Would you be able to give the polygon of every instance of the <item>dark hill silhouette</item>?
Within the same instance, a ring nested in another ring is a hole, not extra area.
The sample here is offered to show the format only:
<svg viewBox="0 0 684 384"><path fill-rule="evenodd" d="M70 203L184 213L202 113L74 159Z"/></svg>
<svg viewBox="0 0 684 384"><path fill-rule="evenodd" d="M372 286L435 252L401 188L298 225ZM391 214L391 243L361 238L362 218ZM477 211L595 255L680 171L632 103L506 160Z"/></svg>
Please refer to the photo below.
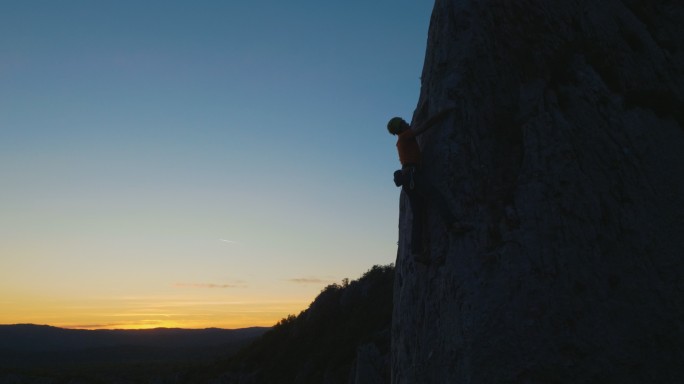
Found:
<svg viewBox="0 0 684 384"><path fill-rule="evenodd" d="M170 348L183 348L212 346L252 339L264 333L269 328L257 327L231 330L215 328L201 329L189 329L163 328L139 330L90 330L66 329L43 325L23 324L16 325L0 325L0 350L6 350L22 352L65 352L98 348L128 346Z"/></svg>
<svg viewBox="0 0 684 384"><path fill-rule="evenodd" d="M337 383L360 382L356 377L364 377L370 383L389 383L389 353L394 265L373 267L358 280L330 285L324 289L308 308L297 316L292 315L282 320L260 338L230 359L188 376L187 382L200 383L206 382L251 384L264 383Z"/></svg>
<svg viewBox="0 0 684 384"><path fill-rule="evenodd" d="M270 328L258 327L230 330L214 328L206 329L170 329L164 328L145 330L73 330L40 325L0 325L0 383L9 382L27 383L36 382L45 383L70 382L66 378L79 378L85 382L127 382L136 383L164 377L187 366L229 356L265 332Z"/></svg>

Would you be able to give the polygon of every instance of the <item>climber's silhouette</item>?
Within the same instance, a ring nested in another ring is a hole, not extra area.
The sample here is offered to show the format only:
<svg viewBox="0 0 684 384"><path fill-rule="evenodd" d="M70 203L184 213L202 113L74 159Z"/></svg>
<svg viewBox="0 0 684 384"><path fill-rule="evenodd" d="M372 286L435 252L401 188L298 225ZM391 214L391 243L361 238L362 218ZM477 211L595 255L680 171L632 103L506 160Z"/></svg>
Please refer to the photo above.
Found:
<svg viewBox="0 0 684 384"><path fill-rule="evenodd" d="M396 144L402 169L395 172L394 177L395 184L402 187L409 199L413 217L411 235L411 251L415 260L424 264L428 264L430 259L428 251L423 245L422 232L426 201L433 203L452 233L463 233L473 228L456 220L440 192L436 190L421 171L421 150L416 137L424 132L446 117L454 108L450 108L442 111L430 118L424 123L416 127L412 127L403 119L399 117L392 118L387 125L388 131L393 135L397 135L398 139Z"/></svg>

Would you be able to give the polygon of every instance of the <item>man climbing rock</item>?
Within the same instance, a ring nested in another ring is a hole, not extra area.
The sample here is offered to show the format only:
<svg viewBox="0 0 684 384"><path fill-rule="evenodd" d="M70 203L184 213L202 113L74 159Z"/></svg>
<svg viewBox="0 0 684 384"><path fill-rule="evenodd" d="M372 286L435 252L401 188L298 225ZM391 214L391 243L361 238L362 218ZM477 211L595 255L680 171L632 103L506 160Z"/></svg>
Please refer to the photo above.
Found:
<svg viewBox="0 0 684 384"><path fill-rule="evenodd" d="M445 118L454 108L444 110L430 118L424 124L412 128L403 118L395 117L388 122L387 127L390 134L399 136L396 144L402 169L395 172L394 178L396 186L402 186L402 190L406 193L409 199L412 213L411 250L415 261L425 264L429 264L430 259L428 251L424 245L422 229L424 220L426 202L433 204L452 233L463 233L473 229L470 225L457 221L440 192L429 182L421 170L421 150L416 137L423 133Z"/></svg>

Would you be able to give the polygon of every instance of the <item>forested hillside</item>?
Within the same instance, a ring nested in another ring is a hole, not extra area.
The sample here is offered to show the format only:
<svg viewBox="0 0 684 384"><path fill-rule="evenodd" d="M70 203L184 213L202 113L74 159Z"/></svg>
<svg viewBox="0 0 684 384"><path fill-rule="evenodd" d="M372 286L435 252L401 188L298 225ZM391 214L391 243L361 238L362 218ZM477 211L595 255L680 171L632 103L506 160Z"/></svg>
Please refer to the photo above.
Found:
<svg viewBox="0 0 684 384"><path fill-rule="evenodd" d="M363 275L360 279L327 286L307 309L296 316L292 315L280 321L275 327L230 360L218 362L212 367L188 376L188 382L240 383L347 383L358 376L378 382L389 382L389 345L394 275L394 265L375 266Z"/></svg>

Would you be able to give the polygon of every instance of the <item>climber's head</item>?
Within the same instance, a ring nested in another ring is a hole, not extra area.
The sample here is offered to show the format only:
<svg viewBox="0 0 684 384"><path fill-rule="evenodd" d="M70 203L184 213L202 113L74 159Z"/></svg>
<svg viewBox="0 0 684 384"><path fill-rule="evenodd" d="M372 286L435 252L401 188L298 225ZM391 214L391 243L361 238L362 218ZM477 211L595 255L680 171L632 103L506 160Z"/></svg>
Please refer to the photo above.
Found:
<svg viewBox="0 0 684 384"><path fill-rule="evenodd" d="M391 119L390 119L387 125L387 128L390 134L395 135L399 134L405 130L410 128L410 125L403 119L399 117L395 117Z"/></svg>

